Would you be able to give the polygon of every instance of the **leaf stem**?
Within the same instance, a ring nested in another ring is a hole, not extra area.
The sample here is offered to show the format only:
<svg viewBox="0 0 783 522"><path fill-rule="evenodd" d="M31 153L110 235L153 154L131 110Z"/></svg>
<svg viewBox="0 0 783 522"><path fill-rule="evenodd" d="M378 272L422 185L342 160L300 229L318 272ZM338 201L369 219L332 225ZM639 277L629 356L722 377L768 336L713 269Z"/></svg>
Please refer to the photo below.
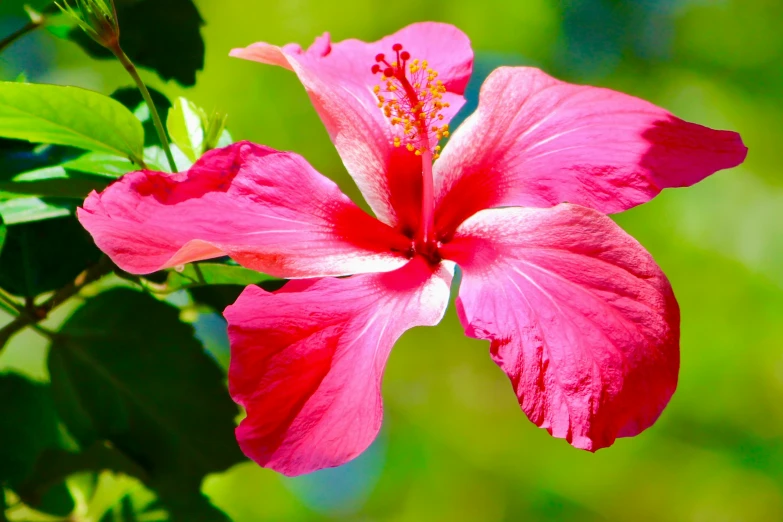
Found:
<svg viewBox="0 0 783 522"><path fill-rule="evenodd" d="M30 21L24 26L1 40L0 41L0 52L4 51L8 47L20 38L33 31L44 24L42 20L40 21Z"/></svg>
<svg viewBox="0 0 783 522"><path fill-rule="evenodd" d="M162 121L154 104L148 89L139 75L137 69L118 43L108 49L117 57L126 70L133 79L142 95L150 111L158 135L162 145L172 172L176 173L177 169L165 131Z"/></svg>
<svg viewBox="0 0 783 522"><path fill-rule="evenodd" d="M104 255L99 262L85 270L72 281L57 291L43 303L32 310L23 309L19 310L20 315L0 329L0 350L9 339L19 331L29 326L36 327L38 322L46 318L53 309L77 294L85 286L99 279L113 270L114 264ZM47 329L35 328L40 333L50 333Z"/></svg>
<svg viewBox="0 0 783 522"><path fill-rule="evenodd" d="M26 8L31 19L26 25L1 40L0 41L0 52L2 52L17 40L39 28L46 22L46 15L57 11L54 2L52 2L39 11L34 11L30 9Z"/></svg>
<svg viewBox="0 0 783 522"><path fill-rule="evenodd" d="M17 315L21 314L22 312L21 308L18 303L16 303L14 299L2 289L0 289L0 303L5 307L12 309L14 314Z"/></svg>

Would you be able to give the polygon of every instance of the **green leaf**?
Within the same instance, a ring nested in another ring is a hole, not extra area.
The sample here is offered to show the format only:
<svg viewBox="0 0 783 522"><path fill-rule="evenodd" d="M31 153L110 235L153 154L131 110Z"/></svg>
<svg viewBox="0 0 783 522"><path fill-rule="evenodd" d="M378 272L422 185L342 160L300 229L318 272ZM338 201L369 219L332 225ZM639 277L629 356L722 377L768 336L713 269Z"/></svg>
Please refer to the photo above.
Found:
<svg viewBox="0 0 783 522"><path fill-rule="evenodd" d="M71 475L82 472L98 472L105 470L145 478L146 474L143 468L126 456L103 442L97 442L80 452L65 451L61 449L46 449L40 455L32 471L22 483L14 486L14 490L26 504L35 506L40 510L51 513L64 510L61 506L68 501L63 498L64 481Z"/></svg>
<svg viewBox="0 0 783 522"><path fill-rule="evenodd" d="M103 153L88 153L79 157L61 164L64 169L101 176L112 179L116 179L126 173L134 171L140 168L129 160L125 158Z"/></svg>
<svg viewBox="0 0 783 522"><path fill-rule="evenodd" d="M2 215L0 215L0 253L1 255L2 251L7 231L6 227L4 221L3 223Z"/></svg>
<svg viewBox="0 0 783 522"><path fill-rule="evenodd" d="M205 149L205 129L209 123L205 112L187 99L179 96L175 101L166 121L168 133L172 140L192 163L196 161L203 153Z"/></svg>
<svg viewBox="0 0 783 522"><path fill-rule="evenodd" d="M208 306L219 312L235 301L247 285L258 284L268 289L277 289L286 281L239 266L217 263L204 262L185 265L181 272L170 271L165 285L169 288L187 288L195 301Z"/></svg>
<svg viewBox="0 0 783 522"><path fill-rule="evenodd" d="M133 87L123 87L112 93L111 97L121 103L133 113L143 126L145 137L145 147L161 145L151 114L150 110L146 102L137 88ZM162 121L166 121L168 113L172 105L168 98L160 92L152 88L148 88L154 105Z"/></svg>
<svg viewBox="0 0 783 522"><path fill-rule="evenodd" d="M37 459L45 449L58 447L60 442L57 416L48 386L33 382L15 373L0 374L0 432L2 439L0 446L0 483L8 483L12 488L23 482L32 472Z"/></svg>
<svg viewBox="0 0 783 522"><path fill-rule="evenodd" d="M11 225L39 221L72 215L75 208L79 202L71 199L26 197L4 201L0 201L0 216L7 225Z"/></svg>
<svg viewBox="0 0 783 522"><path fill-rule="evenodd" d="M66 145L138 159L142 157L144 136L141 124L130 112L119 103L104 95L76 87L0 82L0 137L23 139L33 142Z"/></svg>
<svg viewBox="0 0 783 522"><path fill-rule="evenodd" d="M117 177L116 172L119 164L129 167L133 165L129 160L102 153L88 153L75 159L74 157L84 153L78 149L51 145L38 145L16 140L0 139L0 199L7 199L34 196L83 199L93 189L98 189L106 186L110 180ZM105 164L106 177L91 175L90 170L98 170L101 162Z"/></svg>
<svg viewBox="0 0 783 522"><path fill-rule="evenodd" d="M146 473L145 483L155 491L172 516L172 520L195 521L225 519L200 494L200 484L205 474L223 470L244 459L234 439L234 418L239 411L227 395L222 372L194 338L192 328L179 321L179 310L146 294L123 288L108 291L90 300L66 321L52 345L49 357L49 369L58 412L76 439L84 446L105 438L117 449L142 465Z"/></svg>
<svg viewBox="0 0 783 522"><path fill-rule="evenodd" d="M88 234L73 216L8 226L4 247L0 256L0 286L15 295L33 297L45 292L57 289L70 282L87 267L97 262L101 254Z"/></svg>
<svg viewBox="0 0 783 522"><path fill-rule="evenodd" d="M121 32L120 42L124 51L137 66L154 70L165 80L173 79L185 86L195 85L197 71L203 70L205 49L200 29L203 22L199 13L192 0L115 0ZM95 58L113 58L112 54L77 28L70 32L70 37Z"/></svg>
<svg viewBox="0 0 783 522"><path fill-rule="evenodd" d="M0 174L0 198L8 199L32 196L83 199L93 190L101 190L123 174L137 169L130 160L103 153L88 153L76 159L64 162L60 165L46 167L9 176Z"/></svg>
<svg viewBox="0 0 783 522"><path fill-rule="evenodd" d="M202 262L185 265L182 271L170 271L167 284L171 288L186 286L194 286L224 284L248 285L277 279L271 276L239 266L217 263Z"/></svg>
<svg viewBox="0 0 783 522"><path fill-rule="evenodd" d="M93 190L102 190L112 181L106 177L69 170L61 166L54 166L18 174L7 181L0 181L0 198L15 198L31 196L72 198L82 200Z"/></svg>
<svg viewBox="0 0 783 522"><path fill-rule="evenodd" d="M44 167L57 165L75 158L84 153L82 150L76 148L45 144L35 144L25 141L0 138L0 179L6 180L16 174Z"/></svg>

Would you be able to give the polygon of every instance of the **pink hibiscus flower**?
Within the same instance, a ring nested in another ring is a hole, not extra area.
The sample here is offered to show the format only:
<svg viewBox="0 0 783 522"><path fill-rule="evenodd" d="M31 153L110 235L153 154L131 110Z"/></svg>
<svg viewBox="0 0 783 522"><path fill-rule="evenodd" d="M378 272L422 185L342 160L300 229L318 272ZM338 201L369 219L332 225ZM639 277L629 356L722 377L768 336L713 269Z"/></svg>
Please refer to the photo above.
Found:
<svg viewBox="0 0 783 522"><path fill-rule="evenodd" d="M457 130L441 154L437 143L449 134L448 123L461 106L474 59L468 38L453 26L420 22L372 44L350 39L333 45L326 34L305 51L295 45L279 47L260 42L231 55L291 69L300 78L348 169L377 217L370 217L298 155L244 142L205 154L188 172L174 175L145 171L128 174L100 194L92 193L77 214L100 247L125 271L144 273L225 254L245 266L293 281L274 294L250 285L226 312L231 343L230 394L248 413L236 431L243 452L260 464L291 476L341 464L359 455L373 441L382 423L381 379L393 343L410 327L437 324L446 310L455 263L463 272L456 309L468 336L490 341L491 356L510 379L521 406L532 422L577 447L592 451L611 445L617 437L636 435L654 423L676 388L679 363L679 310L669 282L648 252L606 216L648 201L666 187L690 186L716 171L741 164L747 152L737 134L688 123L647 102L611 90L567 84L530 67L500 67L482 86L478 110Z"/></svg>

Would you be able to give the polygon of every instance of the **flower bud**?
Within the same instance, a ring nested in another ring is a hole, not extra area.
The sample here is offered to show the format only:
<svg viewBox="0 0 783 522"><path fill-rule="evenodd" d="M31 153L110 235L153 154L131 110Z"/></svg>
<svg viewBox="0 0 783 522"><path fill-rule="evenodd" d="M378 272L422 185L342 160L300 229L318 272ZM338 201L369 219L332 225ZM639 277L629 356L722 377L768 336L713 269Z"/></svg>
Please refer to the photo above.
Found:
<svg viewBox="0 0 783 522"><path fill-rule="evenodd" d="M114 0L75 0L78 10L71 7L67 0L63 0L63 5L56 4L64 13L72 17L76 22L91 38L104 47L111 49L118 45L120 32Z"/></svg>
<svg viewBox="0 0 783 522"><path fill-rule="evenodd" d="M208 118L204 127L205 132L204 145L204 152L211 150L220 146L220 141L223 135L225 129L227 118L227 114L215 112Z"/></svg>

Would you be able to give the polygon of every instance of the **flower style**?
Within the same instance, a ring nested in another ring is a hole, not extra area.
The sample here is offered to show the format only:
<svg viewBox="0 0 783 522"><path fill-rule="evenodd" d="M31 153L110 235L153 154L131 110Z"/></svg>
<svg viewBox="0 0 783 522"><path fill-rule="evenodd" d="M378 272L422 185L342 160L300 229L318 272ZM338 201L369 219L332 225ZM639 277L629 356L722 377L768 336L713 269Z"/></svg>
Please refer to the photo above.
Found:
<svg viewBox="0 0 783 522"><path fill-rule="evenodd" d="M479 105L441 151L439 141L449 135L448 123L461 106L474 59L468 38L455 27L438 23L418 23L371 44L352 39L333 44L325 34L308 49L259 43L232 51L233 56L288 68L301 80L346 166L378 219L366 214L300 156L245 142L206 153L188 172L174 175L145 171L128 174L100 194L91 193L77 215L101 248L125 271L144 273L226 254L247 267L292 280L274 294L250 285L226 312L232 351L228 385L233 398L248 410L236 433L243 452L260 464L291 476L345 463L364 451L378 433L382 420L381 379L393 343L410 327L437 324L446 311L455 263L463 272L456 310L468 336L490 341L491 357L509 377L524 413L537 425L577 447L592 451L611 445L617 437L636 435L655 422L676 388L679 363L679 309L668 280L643 247L605 216L648 201L665 188L692 185L718 170L739 165L747 153L738 135L686 122L643 100L605 89L567 84L530 67L500 67L482 86Z"/></svg>

